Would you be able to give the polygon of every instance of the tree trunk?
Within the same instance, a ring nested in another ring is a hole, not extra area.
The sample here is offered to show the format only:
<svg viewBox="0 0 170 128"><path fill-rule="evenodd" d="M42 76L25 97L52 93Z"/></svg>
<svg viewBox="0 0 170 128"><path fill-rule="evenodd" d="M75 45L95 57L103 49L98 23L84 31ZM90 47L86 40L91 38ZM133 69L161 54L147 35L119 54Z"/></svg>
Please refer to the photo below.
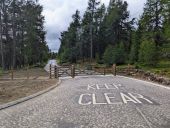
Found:
<svg viewBox="0 0 170 128"><path fill-rule="evenodd" d="M16 22L15 18L16 20L15 13L15 7L13 7L13 11L12 22L13 36L13 46L12 47L13 51L12 60L12 65L14 69L16 65ZM14 1L13 6L15 6L15 2Z"/></svg>
<svg viewBox="0 0 170 128"><path fill-rule="evenodd" d="M3 50L3 46L2 33L3 33L2 28L2 3L0 3L0 41L1 55L1 64L3 71L4 69L4 57Z"/></svg>

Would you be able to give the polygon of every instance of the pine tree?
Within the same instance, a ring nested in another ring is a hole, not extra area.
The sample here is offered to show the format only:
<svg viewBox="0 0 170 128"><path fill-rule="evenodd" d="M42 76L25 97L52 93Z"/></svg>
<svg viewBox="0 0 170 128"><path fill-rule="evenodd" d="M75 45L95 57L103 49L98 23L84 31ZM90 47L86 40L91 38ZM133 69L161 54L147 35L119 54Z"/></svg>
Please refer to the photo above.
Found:
<svg viewBox="0 0 170 128"><path fill-rule="evenodd" d="M26 66L26 65L30 64L32 65L47 60L49 50L47 44L46 46L45 37L45 33L43 23L44 25L44 18L42 15L42 6L39 5L36 1L30 0L29 1L23 0L11 0L13 1L7 0L1 0L0 4L3 8L0 8L1 14L1 21L0 26L2 29L3 34L2 38L3 37L2 41L0 40L3 48L2 52L4 57L4 68L9 69L12 67L14 68ZM1 65L3 65L2 63L2 59L1 60ZM1 58L3 57L1 53Z"/></svg>
<svg viewBox="0 0 170 128"><path fill-rule="evenodd" d="M139 42L137 41L136 32L137 31L133 31L132 33L131 40L131 47L129 57L129 61L132 65L133 64L138 61L138 56Z"/></svg>
<svg viewBox="0 0 170 128"><path fill-rule="evenodd" d="M78 58L78 56L81 52L80 35L79 36L80 28L80 12L77 10L75 14L72 16L73 20L68 29L69 30L61 34L61 46L59 52L59 59L60 57L61 61L64 61L64 59L67 63L67 61L72 62L76 62Z"/></svg>
<svg viewBox="0 0 170 128"><path fill-rule="evenodd" d="M145 41L142 42L140 46L139 53L139 61L144 64L150 66L155 66L157 63L158 59L157 50L156 46L154 42L145 40Z"/></svg>
<svg viewBox="0 0 170 128"><path fill-rule="evenodd" d="M162 44L162 20L163 18L161 14L162 10L161 0L147 0L147 3L145 5L144 12L139 22L139 25L142 32L143 33L142 36L143 39L154 39L154 41L158 47L159 46Z"/></svg>
<svg viewBox="0 0 170 128"><path fill-rule="evenodd" d="M90 23L88 25L90 29L90 58L93 59L95 54L94 53L94 38L95 34L94 34L97 30L97 26L98 28L97 24L94 24L98 21L95 21L95 16L97 12L98 14L97 9L97 8L100 3L100 2L97 1L99 0L89 0L88 5L87 11L90 19Z"/></svg>

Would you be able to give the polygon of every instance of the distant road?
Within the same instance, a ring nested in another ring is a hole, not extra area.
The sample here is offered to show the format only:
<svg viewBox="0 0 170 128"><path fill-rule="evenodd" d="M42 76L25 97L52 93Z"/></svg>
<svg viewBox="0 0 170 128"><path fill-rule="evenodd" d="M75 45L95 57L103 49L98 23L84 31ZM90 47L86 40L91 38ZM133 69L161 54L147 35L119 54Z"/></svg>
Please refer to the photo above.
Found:
<svg viewBox="0 0 170 128"><path fill-rule="evenodd" d="M47 64L44 68L48 73L49 71L50 63L52 66L56 66L54 65L58 66L57 61L55 60L49 60Z"/></svg>
<svg viewBox="0 0 170 128"><path fill-rule="evenodd" d="M50 92L36 98L1 111L0 112L0 128L170 128L170 89L168 88L157 85L151 83L128 78L117 76L89 76L85 77L78 77L74 79L69 78L65 78L61 79L62 83L56 88Z"/></svg>

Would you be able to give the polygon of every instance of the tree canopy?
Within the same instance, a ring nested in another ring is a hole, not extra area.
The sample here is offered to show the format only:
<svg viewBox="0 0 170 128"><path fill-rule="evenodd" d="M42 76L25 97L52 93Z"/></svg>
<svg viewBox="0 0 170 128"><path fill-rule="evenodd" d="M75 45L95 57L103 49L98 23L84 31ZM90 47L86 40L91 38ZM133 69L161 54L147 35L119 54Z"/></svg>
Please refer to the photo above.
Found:
<svg viewBox="0 0 170 128"><path fill-rule="evenodd" d="M30 0L1 0L0 3L0 49L1 57L0 61L3 68L8 69L12 67L14 68L21 67L28 65L28 64L31 65L45 61L48 59L48 54L49 50L45 40L45 36L46 32L44 30L44 16L42 16L43 7L36 2L38 1Z"/></svg>
<svg viewBox="0 0 170 128"><path fill-rule="evenodd" d="M141 62L147 65L152 65L157 63L159 58L169 59L170 51L170 4L168 0L147 0L146 4L145 4L143 13L138 21L134 18L129 16L128 5L127 1L119 0L110 0L108 7L101 3L97 0L89 0L87 9L81 19L79 13L78 9L73 16L77 15L77 20L74 18L67 31L61 33L61 45L58 56L62 62L70 62L72 63L78 60L84 60L89 58L94 59L98 61L106 63L108 65L115 63L120 64Z"/></svg>

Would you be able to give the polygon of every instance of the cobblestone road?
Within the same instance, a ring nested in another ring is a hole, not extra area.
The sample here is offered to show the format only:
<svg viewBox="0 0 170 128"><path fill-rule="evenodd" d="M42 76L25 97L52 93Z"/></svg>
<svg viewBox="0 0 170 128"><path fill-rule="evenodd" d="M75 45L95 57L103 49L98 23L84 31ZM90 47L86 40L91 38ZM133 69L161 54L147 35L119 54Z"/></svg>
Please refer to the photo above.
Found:
<svg viewBox="0 0 170 128"><path fill-rule="evenodd" d="M62 82L59 87L43 95L28 101L12 107L0 111L0 128L170 128L170 89L162 87L156 86L150 83L127 78L122 77L118 76L115 77L111 76L90 76L86 77L71 79L62 79Z"/></svg>

